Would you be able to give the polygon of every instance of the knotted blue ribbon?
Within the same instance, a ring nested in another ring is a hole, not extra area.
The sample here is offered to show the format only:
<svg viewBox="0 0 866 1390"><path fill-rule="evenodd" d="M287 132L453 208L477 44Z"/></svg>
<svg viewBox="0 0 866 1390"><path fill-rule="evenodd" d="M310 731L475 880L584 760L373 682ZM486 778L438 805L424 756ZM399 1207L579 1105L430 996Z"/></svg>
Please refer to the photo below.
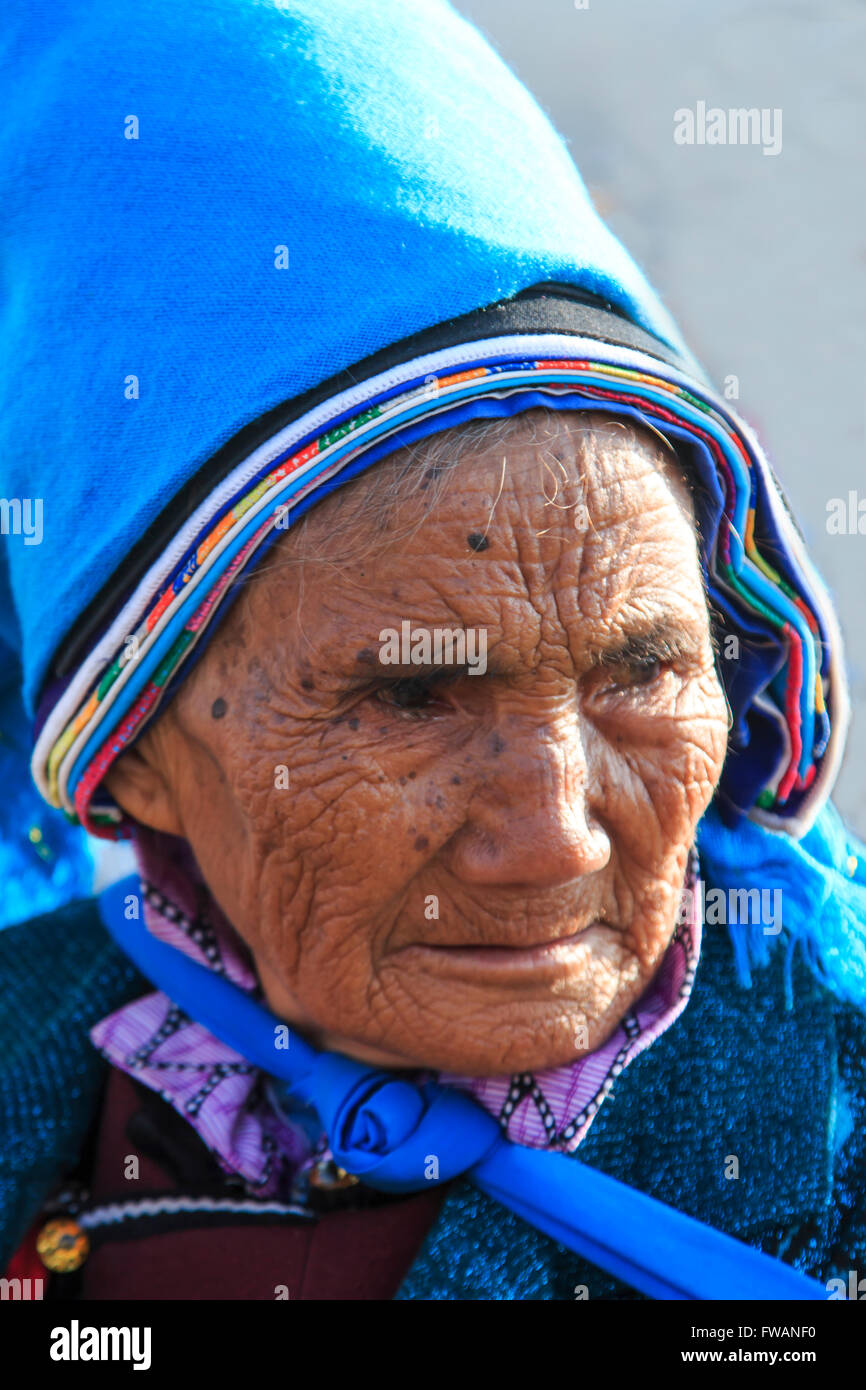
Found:
<svg viewBox="0 0 866 1390"><path fill-rule="evenodd" d="M505 1138L496 1120L464 1093L431 1081L419 1083L333 1052L318 1052L292 1031L288 1049L276 1046L287 1025L240 988L152 936L140 916L140 881L134 874L104 890L98 901L102 920L118 946L178 1006L250 1062L281 1081L292 1095L316 1108L336 1163L371 1187L396 1193L418 1191L464 1174L482 1190L557 1241L643 1293L657 1299L728 1300L827 1300L825 1287L788 1266L564 1154L523 1147ZM136 902L135 914L126 915L131 898Z"/></svg>

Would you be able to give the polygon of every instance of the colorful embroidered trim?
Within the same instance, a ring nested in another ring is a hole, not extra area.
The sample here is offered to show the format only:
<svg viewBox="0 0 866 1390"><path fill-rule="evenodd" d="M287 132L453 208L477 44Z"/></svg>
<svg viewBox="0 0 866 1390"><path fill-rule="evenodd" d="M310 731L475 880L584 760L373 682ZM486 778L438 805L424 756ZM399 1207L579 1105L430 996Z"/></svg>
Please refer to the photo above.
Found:
<svg viewBox="0 0 866 1390"><path fill-rule="evenodd" d="M703 446L712 465L721 514L704 560L711 598L730 614L766 623L784 655L783 669L762 694L761 706L784 731L785 757L760 791L756 805L781 814L791 793L809 789L829 740L828 700L831 643L820 601L790 542L794 531L767 475L721 404L704 399L678 381L616 363L580 358L537 357L484 362L380 391L367 405L292 449L243 483L237 494L205 523L196 541L151 599L148 607L52 745L34 754L34 774L47 797L92 832L114 838L130 833L117 806L96 790L109 767L154 715L168 687L205 632L234 580L258 553L288 527L292 511L352 463L366 456L364 466L396 448L425 421L428 432L452 424L466 403L484 399L505 415L540 404L628 413Z"/></svg>

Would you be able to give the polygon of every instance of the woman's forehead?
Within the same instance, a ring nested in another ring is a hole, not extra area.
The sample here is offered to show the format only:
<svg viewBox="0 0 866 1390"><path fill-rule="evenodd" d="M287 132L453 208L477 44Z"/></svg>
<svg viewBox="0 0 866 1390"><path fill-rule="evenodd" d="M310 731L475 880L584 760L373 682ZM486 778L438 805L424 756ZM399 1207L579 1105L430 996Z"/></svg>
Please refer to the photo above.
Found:
<svg viewBox="0 0 866 1390"><path fill-rule="evenodd" d="M380 632L409 622L416 627L486 628L491 645L527 649L545 637L567 645L598 644L620 636L694 627L696 607L705 626L701 575L688 491L650 431L588 430L584 426L540 438L526 430L462 456L432 502L416 491L403 507L397 500L386 528L377 528L360 489L355 503L330 518L325 509L309 517L305 547L329 564L270 566L268 579L278 606L296 607L302 586L304 649L338 672L369 662ZM366 486L375 489L375 469ZM291 533L280 543L291 549Z"/></svg>
<svg viewBox="0 0 866 1390"><path fill-rule="evenodd" d="M505 523L515 535L537 537L555 533L569 540L585 530L591 535L603 528L624 525L650 507L664 507L676 499L694 524L691 497L682 465L669 443L654 429L595 413L557 412L535 409L504 421L480 422L450 430L409 449L402 449L326 499L303 520L311 545L299 545L300 554L310 550L338 562L358 549L373 556L406 553L401 541L423 531L417 542L422 547L432 541L462 550L463 531L470 550L486 550ZM288 556L296 547L291 531L283 542Z"/></svg>

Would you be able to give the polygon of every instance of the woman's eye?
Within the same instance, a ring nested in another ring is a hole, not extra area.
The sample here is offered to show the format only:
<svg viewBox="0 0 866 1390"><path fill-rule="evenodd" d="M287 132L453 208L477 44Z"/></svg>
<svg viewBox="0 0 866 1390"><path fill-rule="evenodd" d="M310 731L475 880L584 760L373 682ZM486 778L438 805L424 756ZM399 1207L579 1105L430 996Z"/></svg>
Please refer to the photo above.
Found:
<svg viewBox="0 0 866 1390"><path fill-rule="evenodd" d="M419 712L436 704L435 693L430 684L421 678L407 678L376 689L376 698L386 705L409 712Z"/></svg>
<svg viewBox="0 0 866 1390"><path fill-rule="evenodd" d="M410 714L432 713L444 707L444 703L439 697L437 683L426 677L409 677L378 687L373 693L378 701L394 709ZM659 659L646 659L623 662L598 669L597 686L602 693L632 690L652 685L667 667L666 663Z"/></svg>
<svg viewBox="0 0 866 1390"><path fill-rule="evenodd" d="M652 684L659 676L663 669L663 663L658 658L626 664L608 669L610 678L604 681L607 687L615 690L636 688Z"/></svg>

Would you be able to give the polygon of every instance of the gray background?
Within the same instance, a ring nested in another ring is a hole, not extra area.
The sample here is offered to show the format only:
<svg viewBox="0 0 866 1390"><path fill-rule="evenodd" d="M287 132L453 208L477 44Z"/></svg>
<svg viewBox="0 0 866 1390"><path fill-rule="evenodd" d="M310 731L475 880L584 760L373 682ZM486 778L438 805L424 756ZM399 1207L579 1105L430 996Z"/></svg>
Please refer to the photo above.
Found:
<svg viewBox="0 0 866 1390"><path fill-rule="evenodd" d="M866 634L862 620L866 586L866 535L829 535L826 502L856 488L866 498L866 239L864 181L866 5L855 0L590 0L588 9L577 9L572 0L454 0L457 9L474 21L534 94L566 141L603 217L647 273L718 387L732 373L740 379L736 409L755 427L789 495L815 560L836 600L846 640L853 713L845 762L835 792L836 804L861 835L866 837L866 786L861 771L866 755ZM751 145L681 146L673 142L674 111L702 100L711 106L782 109L782 149L775 157Z"/></svg>

